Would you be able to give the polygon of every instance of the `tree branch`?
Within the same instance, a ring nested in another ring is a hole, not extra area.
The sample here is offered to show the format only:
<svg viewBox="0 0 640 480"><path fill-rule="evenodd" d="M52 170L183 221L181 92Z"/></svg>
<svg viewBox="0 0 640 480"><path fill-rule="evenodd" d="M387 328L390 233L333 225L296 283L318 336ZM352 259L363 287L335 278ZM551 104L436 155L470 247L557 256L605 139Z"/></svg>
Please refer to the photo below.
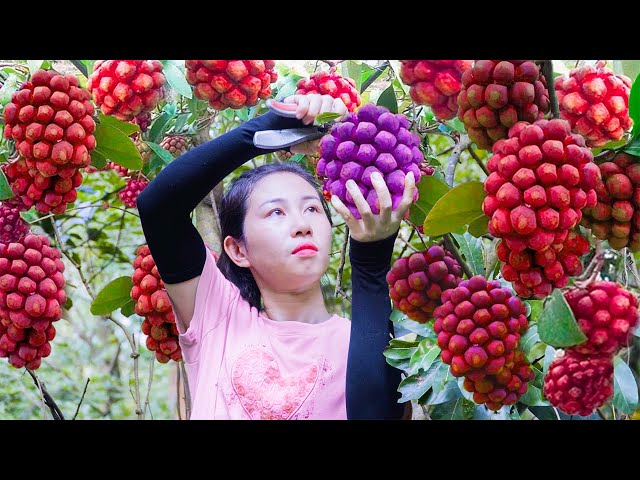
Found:
<svg viewBox="0 0 640 480"><path fill-rule="evenodd" d="M390 63L387 59L387 61L379 66L374 68L375 71L363 82L360 89L360 93L362 93L372 84L378 79L387 67L390 67Z"/></svg>
<svg viewBox="0 0 640 480"><path fill-rule="evenodd" d="M347 246L349 241L349 227L345 225L344 239L343 243L336 282L335 295L338 296L339 294L344 298L348 298L342 287L342 278L346 257Z"/></svg>
<svg viewBox="0 0 640 480"><path fill-rule="evenodd" d="M542 72L545 78L547 83L547 87L551 109L552 115L554 119L560 118L560 114L558 102L556 95L554 86L553 69L552 60L544 60L542 64Z"/></svg>
<svg viewBox="0 0 640 480"><path fill-rule="evenodd" d="M65 420L64 416L56 403L48 392L43 382L42 383L31 369L26 368L27 371L31 376L35 384L38 388L43 398L46 405L50 410L54 420Z"/></svg>
<svg viewBox="0 0 640 480"><path fill-rule="evenodd" d="M468 265L462 258L459 252L456 247L451 234L444 234L444 243L445 247L453 256L460 265L463 271L467 276L467 278L472 278L473 274Z"/></svg>
<svg viewBox="0 0 640 480"><path fill-rule="evenodd" d="M154 366L155 358L155 354L152 354L150 363L148 380L147 391L144 407L144 412L143 416L146 416L146 412L149 405L149 400L151 388L153 377Z"/></svg>
<svg viewBox="0 0 640 480"><path fill-rule="evenodd" d="M457 144L453 149L453 150L447 161L447 164L445 178L447 184L451 187L453 187L454 178L455 170L460 158L462 152L466 149L472 144L471 140L467 134L461 134Z"/></svg>
<svg viewBox="0 0 640 480"><path fill-rule="evenodd" d="M79 403L77 407L76 411L72 419L73 420L75 420L76 419L80 409L80 407L84 399L88 387L89 381L90 383L90 378L88 378L84 388L84 390Z"/></svg>

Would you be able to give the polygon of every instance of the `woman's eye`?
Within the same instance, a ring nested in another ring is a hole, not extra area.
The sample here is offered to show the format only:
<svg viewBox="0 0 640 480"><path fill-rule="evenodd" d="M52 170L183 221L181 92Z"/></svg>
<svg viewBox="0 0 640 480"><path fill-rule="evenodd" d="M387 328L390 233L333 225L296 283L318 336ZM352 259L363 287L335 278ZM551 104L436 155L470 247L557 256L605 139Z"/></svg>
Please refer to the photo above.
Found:
<svg viewBox="0 0 640 480"><path fill-rule="evenodd" d="M276 209L272 211L269 215L270 216L276 213L283 213L281 209Z"/></svg>
<svg viewBox="0 0 640 480"><path fill-rule="evenodd" d="M318 207L314 206L311 206L307 208L309 209L313 209L313 211L318 212L319 212L319 211Z"/></svg>

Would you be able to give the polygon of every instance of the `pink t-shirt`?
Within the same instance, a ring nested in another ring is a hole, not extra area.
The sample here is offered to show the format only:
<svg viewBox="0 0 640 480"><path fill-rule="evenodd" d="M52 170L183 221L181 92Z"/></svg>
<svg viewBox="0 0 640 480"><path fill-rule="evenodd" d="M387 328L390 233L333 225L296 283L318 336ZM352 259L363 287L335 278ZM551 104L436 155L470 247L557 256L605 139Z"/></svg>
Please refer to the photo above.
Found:
<svg viewBox="0 0 640 480"><path fill-rule="evenodd" d="M186 367L192 404L191 419L346 419L345 387L347 358L350 334L350 321L337 315L320 324L310 324L294 321L273 321L262 315L242 298L237 287L221 273L211 252L207 249L206 261L197 289L194 314L187 332L180 331L179 339Z"/></svg>

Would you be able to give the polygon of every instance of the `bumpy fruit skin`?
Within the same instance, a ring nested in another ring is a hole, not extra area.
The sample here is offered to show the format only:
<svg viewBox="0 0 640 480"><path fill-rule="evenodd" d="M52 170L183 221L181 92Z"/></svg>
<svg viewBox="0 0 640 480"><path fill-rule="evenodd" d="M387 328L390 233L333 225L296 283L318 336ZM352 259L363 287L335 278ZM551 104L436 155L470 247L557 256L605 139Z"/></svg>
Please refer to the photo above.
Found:
<svg viewBox="0 0 640 480"><path fill-rule="evenodd" d="M133 286L130 294L132 299L136 301L135 308L136 313L145 318L142 324L142 330L147 336L146 345L149 350L154 351L157 360L162 363L166 363L170 360L178 361L182 360L182 354L178 339L178 331L176 325L175 315L164 285L147 245L141 245L136 251L137 256L133 262L134 272L132 276Z"/></svg>
<svg viewBox="0 0 640 480"><path fill-rule="evenodd" d="M489 374L479 378L478 376L464 377L463 388L473 394L474 401L479 404L483 404L491 410L496 411L506 405L513 405L527 392L529 382L535 379L535 374L523 351L518 347L507 354L503 369L497 374Z"/></svg>
<svg viewBox="0 0 640 480"><path fill-rule="evenodd" d="M511 282L515 291L520 297L542 299L548 296L554 288L562 288L566 286L570 277L576 276L582 273L583 267L580 258L590 250L590 245L587 239L576 231L570 231L563 242L552 244L550 248L538 252L528 247L520 251L522 243L510 237L507 241L503 239L498 242L496 249L497 257L502 263L501 272L504 279ZM509 249L509 244L518 250Z"/></svg>
<svg viewBox="0 0 640 480"><path fill-rule="evenodd" d="M582 219L582 208L594 206L597 198L595 188L601 177L600 169L593 161L593 153L585 146L583 137L571 133L567 122L559 119L549 121L544 119L531 124L520 121L509 130L509 138L499 140L493 147L493 155L486 164L490 174L485 181L484 188L487 195L483 203L483 211L490 219L488 229L492 235L505 240L507 246L518 254L528 249L531 254L541 254L551 248L558 249L571 229L575 228ZM541 283L543 271L531 277L527 272L526 279L520 278L527 288L533 289ZM507 260L515 270L524 272L530 269L524 258ZM504 272L506 280L513 281L514 274L508 275ZM538 299L545 295L540 286ZM573 270L563 263L564 270ZM572 256L567 262L576 263Z"/></svg>
<svg viewBox="0 0 640 480"><path fill-rule="evenodd" d="M34 370L40 366L41 358L49 355L51 351L50 341L55 337L55 328L52 324L62 317L62 306L66 302L64 270L60 251L50 246L49 239L45 236L27 234L18 241L9 243L0 243L0 357L8 357L10 364L16 368L26 367Z"/></svg>
<svg viewBox="0 0 640 480"><path fill-rule="evenodd" d="M129 179L124 189L119 192L118 196L127 207L132 208L136 208L136 203L138 196L146 186L150 183L145 180L141 180Z"/></svg>
<svg viewBox="0 0 640 480"><path fill-rule="evenodd" d="M462 87L461 78L463 73L471 68L473 60L401 60L400 76L403 82L410 87L410 96L416 104L422 104L430 106L436 117L442 120L447 120L455 117L458 110L457 97Z"/></svg>
<svg viewBox="0 0 640 480"><path fill-rule="evenodd" d="M147 131L152 122L152 117L150 112L143 112L133 118L132 123L137 124L142 132L143 133Z"/></svg>
<svg viewBox="0 0 640 480"><path fill-rule="evenodd" d="M431 319L434 311L441 303L440 299L443 291L454 288L461 282L462 270L458 262L440 246L432 246L427 251L414 253L409 256L397 259L386 276L394 306L403 312L410 318L421 323L425 323Z"/></svg>
<svg viewBox="0 0 640 480"><path fill-rule="evenodd" d="M186 137L182 136L174 135L165 137L160 144L161 146L175 157L177 157L181 155L187 151L189 147L189 142Z"/></svg>
<svg viewBox="0 0 640 480"><path fill-rule="evenodd" d="M122 166L114 162L108 162L105 166L104 170L113 170L118 176L123 177L128 177L130 174L128 168Z"/></svg>
<svg viewBox="0 0 640 480"><path fill-rule="evenodd" d="M4 203L0 203L0 243L9 243L18 241L29 232L29 225L21 218L19 209L9 204Z"/></svg>
<svg viewBox="0 0 640 480"><path fill-rule="evenodd" d="M550 105L548 96L547 83L538 66L531 61L511 61L475 60L472 68L464 72L461 79L463 86L458 96L458 117L464 124L470 138L481 148L489 150L496 141L507 137L508 130L519 121L533 122L543 117Z"/></svg>
<svg viewBox="0 0 640 480"><path fill-rule="evenodd" d="M357 113L348 113L341 122L337 122L331 129L330 133L322 138L320 144L321 157L316 168L317 176L325 178L322 189L332 195L337 195L356 218L362 218L346 186L347 180L353 179L375 215L380 212L377 195L371 181L372 173L381 173L392 196L392 209L396 209L401 200L404 187L405 175L411 171L418 185L421 177L419 165L423 162L423 155L419 147L420 141L419 137L408 130L410 123L406 116L399 114L392 114L384 107L367 104L359 108ZM416 188L413 200L415 202L419 196Z"/></svg>
<svg viewBox="0 0 640 480"><path fill-rule="evenodd" d="M624 153L618 153L612 160L601 164L602 180L596 187L597 203L594 207L584 209L581 224L591 230L594 236L602 240L608 240L610 247L617 250L627 247L633 252L640 251L640 206L640 158Z"/></svg>
<svg viewBox="0 0 640 480"><path fill-rule="evenodd" d="M443 291L441 297L442 305L434 311L434 330L437 335L437 344L442 349L441 357L443 362L449 365L452 375L456 377L466 376L465 389L479 393L473 397L477 404L487 404L488 408L496 410L503 405L511 405L527 391L526 383L532 378L523 355L517 354L517 346L522 334L526 332L528 325L523 302L508 289L502 288L499 281L487 281L483 276L479 275L463 281L456 288ZM514 369L518 369L522 366L523 369L514 380ZM485 396L495 390L499 390L490 397Z"/></svg>
<svg viewBox="0 0 640 480"><path fill-rule="evenodd" d="M616 75L605 68L606 62L600 60L595 66L589 65L572 69L569 74L556 78L554 85L559 103L561 118L568 120L574 132L584 136L588 146L592 148L600 147L609 142L621 139L625 131L630 130L633 125L633 121L629 115L629 98L632 81L624 75Z"/></svg>
<svg viewBox="0 0 640 480"><path fill-rule="evenodd" d="M597 355L601 354L614 355L621 349L629 345L634 330L638 322L638 302L636 296L616 283L608 281L597 281L591 283L584 288L575 287L568 290L563 294L573 312L580 328L587 337L587 341L579 345L569 348L568 351L584 355Z"/></svg>
<svg viewBox="0 0 640 480"><path fill-rule="evenodd" d="M353 112L361 103L361 98L360 94L357 90L355 81L351 78L340 75L335 73L337 68L333 67L328 71L322 71L314 73L308 78L300 79L297 84L297 89L295 93L304 95L311 94L316 94L329 95L333 97L342 99L349 112Z"/></svg>
<svg viewBox="0 0 640 480"><path fill-rule="evenodd" d="M552 362L550 366L544 381L544 394L553 406L570 415L588 416L597 408L603 405L613 394L613 363L611 358L607 356L601 356L587 357L570 352L566 353Z"/></svg>
<svg viewBox="0 0 640 480"><path fill-rule="evenodd" d="M164 87L166 79L163 73L163 65L157 60L100 60L95 63L93 72L90 76L87 85L93 96L94 101L104 115L110 115L122 121L129 121L154 109L165 94Z"/></svg>
<svg viewBox="0 0 640 480"><path fill-rule="evenodd" d="M200 99L209 101L211 107L217 110L223 110L227 108L240 109L246 106L255 106L259 99L268 99L271 94L271 84L277 80L278 76L274 68L275 64L274 60L186 60L186 79L193 87L194 95Z"/></svg>
<svg viewBox="0 0 640 480"><path fill-rule="evenodd" d="M14 140L20 157L3 168L13 192L28 209L34 205L40 213L63 213L68 203L74 202L77 197L76 189L83 179L79 169L89 166L91 160L90 153L96 146L95 132L94 108L90 100L91 96L88 90L79 87L78 79L71 75L62 76L54 71L39 70L12 95L12 100L4 108L3 115L5 123L4 137Z"/></svg>

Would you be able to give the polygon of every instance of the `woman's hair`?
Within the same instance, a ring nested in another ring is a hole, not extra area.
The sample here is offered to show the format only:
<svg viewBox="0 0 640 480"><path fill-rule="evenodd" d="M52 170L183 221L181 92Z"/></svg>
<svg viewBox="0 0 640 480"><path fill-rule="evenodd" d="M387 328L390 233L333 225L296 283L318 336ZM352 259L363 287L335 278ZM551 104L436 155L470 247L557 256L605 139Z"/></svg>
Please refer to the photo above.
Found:
<svg viewBox="0 0 640 480"><path fill-rule="evenodd" d="M239 241L244 241L244 222L248 207L248 200L255 186L262 178L274 173L287 172L295 174L307 181L317 191L324 210L331 225L333 225L329 208L316 180L311 173L297 163L289 161L278 163L269 163L244 172L233 182L223 197L219 214L221 229L221 238L222 242L228 235ZM233 282L238 288L243 298L252 306L260 310L261 306L261 294L257 284L249 268L240 267L234 263L223 248L217 264L219 269L229 281Z"/></svg>

